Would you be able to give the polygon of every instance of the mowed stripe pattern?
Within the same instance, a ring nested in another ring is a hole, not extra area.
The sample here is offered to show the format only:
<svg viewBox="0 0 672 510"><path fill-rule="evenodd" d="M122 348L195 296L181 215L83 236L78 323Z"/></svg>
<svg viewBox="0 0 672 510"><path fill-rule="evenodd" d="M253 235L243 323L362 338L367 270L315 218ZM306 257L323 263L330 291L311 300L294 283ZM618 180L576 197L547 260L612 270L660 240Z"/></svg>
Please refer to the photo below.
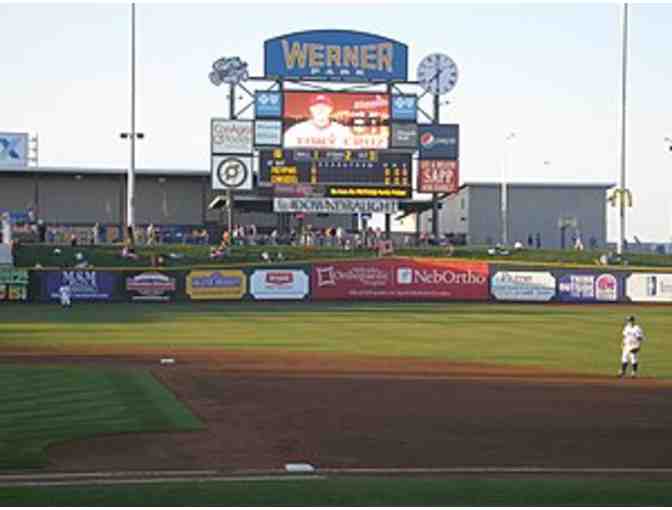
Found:
<svg viewBox="0 0 672 510"><path fill-rule="evenodd" d="M47 461L45 450L51 444L103 434L127 432L175 431L198 430L203 427L199 420L145 370L123 370L45 367L17 367L4 365L0 371L0 386L3 390L0 396L0 468L27 468L43 466Z"/></svg>

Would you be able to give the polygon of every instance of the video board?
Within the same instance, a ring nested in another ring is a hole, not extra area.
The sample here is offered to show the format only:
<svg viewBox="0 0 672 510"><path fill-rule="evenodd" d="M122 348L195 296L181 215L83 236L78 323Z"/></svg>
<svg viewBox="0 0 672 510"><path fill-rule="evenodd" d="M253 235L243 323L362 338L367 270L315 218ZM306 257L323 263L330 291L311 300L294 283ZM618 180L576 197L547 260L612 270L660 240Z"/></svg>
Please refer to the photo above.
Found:
<svg viewBox="0 0 672 510"><path fill-rule="evenodd" d="M284 92L283 147L294 149L363 149L380 150L389 148L390 130L390 97L386 94L364 93L316 92Z"/></svg>
<svg viewBox="0 0 672 510"><path fill-rule="evenodd" d="M412 174L411 155L407 154L360 150L260 150L259 181L261 185L334 184L359 184L410 187Z"/></svg>

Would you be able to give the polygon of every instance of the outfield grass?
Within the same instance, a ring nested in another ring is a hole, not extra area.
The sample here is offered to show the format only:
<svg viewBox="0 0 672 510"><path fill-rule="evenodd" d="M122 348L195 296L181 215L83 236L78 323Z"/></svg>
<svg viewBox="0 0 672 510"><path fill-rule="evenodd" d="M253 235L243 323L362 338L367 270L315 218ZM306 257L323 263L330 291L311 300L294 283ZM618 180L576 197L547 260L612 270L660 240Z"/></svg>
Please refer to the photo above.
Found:
<svg viewBox="0 0 672 510"><path fill-rule="evenodd" d="M183 304L116 304L112 306L78 304L65 312L55 305L0 305L0 352L34 347L67 348L113 345L131 351L134 346L156 347L169 354L171 348L276 349L292 352L336 353L404 357L542 367L576 373L613 375L619 365L621 332L626 314L634 313L640 321L648 338L641 355L642 375L663 378L672 378L672 354L667 338L672 322L669 307L624 305L543 305L429 303L421 304L347 304L270 304L187 303Z"/></svg>
<svg viewBox="0 0 672 510"><path fill-rule="evenodd" d="M635 481L631 480L483 480L394 479L359 478L298 481L214 482L82 487L16 488L3 488L0 492L0 504L7 506L191 506L350 506L653 506L664 507L672 504L672 482Z"/></svg>
<svg viewBox="0 0 672 510"><path fill-rule="evenodd" d="M51 444L99 435L126 432L180 431L201 429L202 424L146 371L45 367L27 367L0 365L0 468L30 468L44 466L47 461L45 450Z"/></svg>

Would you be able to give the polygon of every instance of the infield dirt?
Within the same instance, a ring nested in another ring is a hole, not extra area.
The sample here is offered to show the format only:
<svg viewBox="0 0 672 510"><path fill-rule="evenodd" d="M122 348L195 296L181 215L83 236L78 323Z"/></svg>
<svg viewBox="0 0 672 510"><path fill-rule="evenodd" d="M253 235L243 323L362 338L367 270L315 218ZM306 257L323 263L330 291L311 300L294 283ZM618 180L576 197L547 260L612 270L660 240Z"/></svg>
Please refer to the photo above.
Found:
<svg viewBox="0 0 672 510"><path fill-rule="evenodd" d="M186 350L166 352L146 349L131 356L110 348L88 352L40 351L3 354L3 360L18 363L79 364L147 368L205 423L208 429L200 432L104 436L52 446L49 450L50 470L216 469L220 470L279 469L287 462L308 462L320 468L450 468L455 467L670 468L668 445L672 429L671 382L648 379L629 380L551 372L542 369L465 364L386 357L361 357L264 351ZM159 359L167 354L176 359L174 366L159 366Z"/></svg>

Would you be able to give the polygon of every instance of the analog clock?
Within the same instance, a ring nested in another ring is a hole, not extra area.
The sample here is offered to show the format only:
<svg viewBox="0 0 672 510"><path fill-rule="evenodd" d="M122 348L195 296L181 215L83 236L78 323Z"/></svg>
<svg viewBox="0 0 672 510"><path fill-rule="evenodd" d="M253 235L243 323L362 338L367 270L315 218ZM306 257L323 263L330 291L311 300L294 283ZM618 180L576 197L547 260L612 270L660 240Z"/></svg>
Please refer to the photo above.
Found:
<svg viewBox="0 0 672 510"><path fill-rule="evenodd" d="M435 95L439 95L446 94L454 88L458 78L458 70L456 64L449 56L438 53L428 55L422 59L418 66L417 73L417 79L420 85L428 92Z"/></svg>

